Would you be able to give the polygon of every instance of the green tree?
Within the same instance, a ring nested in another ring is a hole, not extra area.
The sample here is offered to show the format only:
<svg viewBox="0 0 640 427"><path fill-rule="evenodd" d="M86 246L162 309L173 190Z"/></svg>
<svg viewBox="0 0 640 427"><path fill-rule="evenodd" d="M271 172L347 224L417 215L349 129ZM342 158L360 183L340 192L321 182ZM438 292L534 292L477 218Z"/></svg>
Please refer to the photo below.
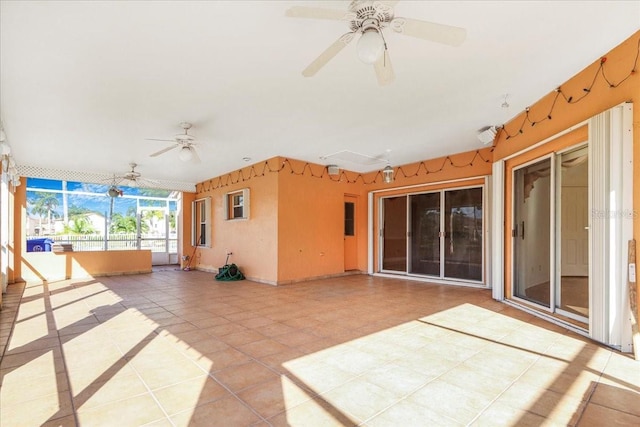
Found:
<svg viewBox="0 0 640 427"><path fill-rule="evenodd" d="M66 232L73 234L80 234L84 235L91 234L97 234L98 232L93 226L89 219L86 216L78 215L71 218L70 223L72 225L67 225L65 228Z"/></svg>
<svg viewBox="0 0 640 427"><path fill-rule="evenodd" d="M85 207L75 205L71 205L68 210L68 213L69 217L73 217L81 215L85 215L91 213L99 213L92 211L92 210Z"/></svg>
<svg viewBox="0 0 640 427"><path fill-rule="evenodd" d="M119 213L114 213L111 221L110 232L116 234L131 234L136 233L137 229L137 220L136 216L128 215L123 215ZM148 224L142 221L141 226L141 232L144 233L148 232L149 228Z"/></svg>
<svg viewBox="0 0 640 427"><path fill-rule="evenodd" d="M47 218L47 222L50 232L54 232L51 222L52 218L60 217L56 210L59 205L59 201L56 194L47 192L35 192L29 202L32 206L31 213L40 216L40 227L42 230L42 219L45 215Z"/></svg>

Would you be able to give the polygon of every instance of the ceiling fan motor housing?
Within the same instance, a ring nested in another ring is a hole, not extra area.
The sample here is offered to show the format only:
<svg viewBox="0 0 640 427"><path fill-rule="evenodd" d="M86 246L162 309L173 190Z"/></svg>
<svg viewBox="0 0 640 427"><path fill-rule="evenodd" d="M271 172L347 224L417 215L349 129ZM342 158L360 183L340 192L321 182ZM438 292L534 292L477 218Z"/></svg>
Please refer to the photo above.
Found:
<svg viewBox="0 0 640 427"><path fill-rule="evenodd" d="M355 15L355 18L350 21L350 29L353 31L363 31L375 25L378 29L382 28L392 20L394 16L393 9L390 7L382 3L370 1L353 1L348 9Z"/></svg>

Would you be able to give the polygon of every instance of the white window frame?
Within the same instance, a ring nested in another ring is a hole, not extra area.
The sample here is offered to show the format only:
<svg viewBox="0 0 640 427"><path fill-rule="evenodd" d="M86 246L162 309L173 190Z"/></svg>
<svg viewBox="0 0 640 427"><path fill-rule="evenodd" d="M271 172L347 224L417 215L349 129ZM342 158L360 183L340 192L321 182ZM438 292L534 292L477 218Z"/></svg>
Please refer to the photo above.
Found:
<svg viewBox="0 0 640 427"><path fill-rule="evenodd" d="M249 218L250 192L248 188L240 190L226 193L223 201L224 203L225 220L245 220ZM234 204L233 200L235 196L242 196L242 204ZM242 216L235 216L234 212L236 208L242 208Z"/></svg>
<svg viewBox="0 0 640 427"><path fill-rule="evenodd" d="M207 197L205 198L197 199L192 202L192 219L191 242L192 246L205 247L211 247L211 242L212 238L211 233L211 197Z"/></svg>

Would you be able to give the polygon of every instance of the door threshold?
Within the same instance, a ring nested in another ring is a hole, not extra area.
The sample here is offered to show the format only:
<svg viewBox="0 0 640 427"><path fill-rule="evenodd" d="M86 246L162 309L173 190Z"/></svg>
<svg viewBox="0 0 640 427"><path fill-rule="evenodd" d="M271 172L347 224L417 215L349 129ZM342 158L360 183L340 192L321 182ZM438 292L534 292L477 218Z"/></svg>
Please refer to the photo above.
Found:
<svg viewBox="0 0 640 427"><path fill-rule="evenodd" d="M566 328L580 335L591 338L589 335L588 324L560 315L556 313L546 312L539 309L538 308L526 303L509 299L502 300L502 302L540 318L549 321L549 322Z"/></svg>

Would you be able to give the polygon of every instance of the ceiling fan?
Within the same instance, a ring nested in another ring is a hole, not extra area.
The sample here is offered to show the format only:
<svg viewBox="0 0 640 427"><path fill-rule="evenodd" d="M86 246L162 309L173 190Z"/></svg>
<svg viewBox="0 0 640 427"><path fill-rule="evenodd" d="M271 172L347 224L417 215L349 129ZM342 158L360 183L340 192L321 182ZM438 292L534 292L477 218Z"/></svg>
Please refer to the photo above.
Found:
<svg viewBox="0 0 640 427"><path fill-rule="evenodd" d="M118 190L117 186L122 185L132 187L152 187L157 185L158 183L155 181L143 178L142 179L141 173L136 171L135 169L138 165L133 162L129 164L131 170L119 176L114 175L112 182L111 188Z"/></svg>
<svg viewBox="0 0 640 427"><path fill-rule="evenodd" d="M367 64L373 64L379 85L386 85L394 81L394 74L389 57L386 41L383 31L387 27L398 33L427 40L452 46L459 46L466 37L466 30L462 28L408 18L395 17L393 7L399 2L395 0L381 1L361 0L353 0L350 4L347 11L332 9L302 6L293 6L286 11L287 17L337 20L344 20L349 22L350 32L344 34L311 63L302 73L306 78L314 75L356 37L357 34L361 34L357 47L358 57Z"/></svg>
<svg viewBox="0 0 640 427"><path fill-rule="evenodd" d="M173 144L161 150L150 155L150 157L155 157L176 148L180 148L179 157L183 162L193 161L199 164L200 159L195 148L196 145L194 136L187 133L193 124L186 122L181 122L180 125L183 129L183 133L177 134L173 140L167 139L161 139L147 138L147 140L169 142L173 142Z"/></svg>

